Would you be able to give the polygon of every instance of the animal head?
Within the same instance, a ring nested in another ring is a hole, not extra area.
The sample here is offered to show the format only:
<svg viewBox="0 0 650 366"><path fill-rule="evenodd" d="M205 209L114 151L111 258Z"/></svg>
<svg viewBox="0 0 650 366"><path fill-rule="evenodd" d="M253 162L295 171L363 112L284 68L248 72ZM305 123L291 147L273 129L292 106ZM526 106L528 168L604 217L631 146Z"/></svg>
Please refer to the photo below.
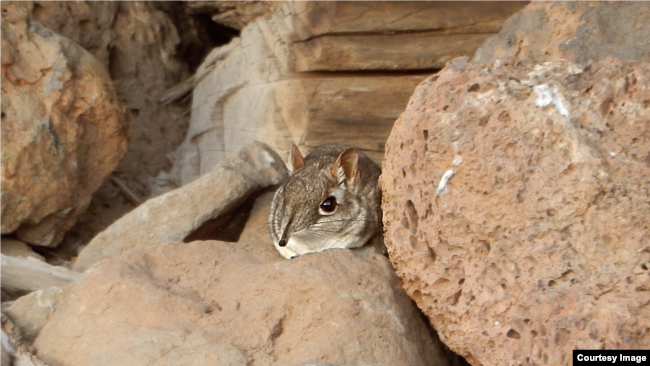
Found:
<svg viewBox="0 0 650 366"><path fill-rule="evenodd" d="M354 248L361 247L380 230L379 196L375 171L366 172L361 169L360 160L367 159L369 164L375 164L353 148L341 148L326 147L316 150L305 159L294 144L289 155L289 167L291 174L287 181L277 190L273 200L269 220L270 231L276 248L283 257L290 258L311 252L318 252L333 248ZM372 176L363 177L364 173Z"/></svg>

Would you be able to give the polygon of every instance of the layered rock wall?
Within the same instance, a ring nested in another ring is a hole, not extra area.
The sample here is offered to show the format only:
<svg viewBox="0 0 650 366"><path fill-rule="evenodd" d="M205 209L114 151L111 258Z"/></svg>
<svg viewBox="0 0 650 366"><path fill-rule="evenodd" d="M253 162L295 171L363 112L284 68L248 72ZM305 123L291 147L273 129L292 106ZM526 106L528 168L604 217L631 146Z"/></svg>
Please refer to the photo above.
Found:
<svg viewBox="0 0 650 366"><path fill-rule="evenodd" d="M382 2L286 2L271 7L265 15L249 21L242 29L241 37L211 53L196 74L190 127L186 140L176 153L177 161L171 173L159 176L161 191L185 184L210 170L213 165L239 146L258 139L285 155L291 143L295 143L306 152L323 143L335 141L358 146L377 161L382 159L384 143L394 121L404 108L409 96L418 83L453 57L470 54L487 38L499 30L502 22L526 3ZM209 5L198 1L193 8L208 12ZM218 20L230 11L225 7L212 18Z"/></svg>

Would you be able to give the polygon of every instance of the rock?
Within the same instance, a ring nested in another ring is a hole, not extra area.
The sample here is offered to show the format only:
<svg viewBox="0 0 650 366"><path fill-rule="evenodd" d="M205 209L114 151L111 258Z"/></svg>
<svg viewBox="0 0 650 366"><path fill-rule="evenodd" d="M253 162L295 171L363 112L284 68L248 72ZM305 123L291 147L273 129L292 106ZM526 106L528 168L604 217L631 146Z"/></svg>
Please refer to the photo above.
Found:
<svg viewBox="0 0 650 366"><path fill-rule="evenodd" d="M299 364L293 366L345 366L347 365L343 365L334 363L317 361L313 360L309 360L309 361L302 362ZM371 364L363 362L356 365L359 366L380 366L382 365L375 364Z"/></svg>
<svg viewBox="0 0 650 366"><path fill-rule="evenodd" d="M218 49L212 52L197 73L197 83L195 87L190 128L186 140L179 150L172 176L178 177L178 186L185 185L211 170L213 166L239 147L255 140L262 140L285 157L293 141L303 140L302 145L313 149L325 142L335 141L351 144L364 150L369 156L379 159L384 140L415 86L422 80L423 76L349 77L335 77L302 79L265 82L271 72L273 78L279 78L282 72L278 63L265 45L257 44L248 45L234 40L229 46L231 50ZM245 60L264 59L252 70L245 71L242 66ZM264 37L260 28L247 28L244 33L255 31L255 37ZM256 100L254 107L249 106L251 98ZM365 136L364 141L359 140L359 136ZM396 98L402 101L397 105Z"/></svg>
<svg viewBox="0 0 650 366"><path fill-rule="evenodd" d="M80 45L95 56L104 66L108 71L111 51L114 45L115 33L112 28L121 3L113 2L102 2L84 1L68 2L34 1L23 3L28 9L33 20L47 27L62 36Z"/></svg>
<svg viewBox="0 0 650 366"><path fill-rule="evenodd" d="M1 352L0 361L2 366L12 366L12 361L11 357L8 352L3 345L1 348Z"/></svg>
<svg viewBox="0 0 650 366"><path fill-rule="evenodd" d="M23 366L48 366L37 358L34 354L34 348L24 341L19 329L11 321L3 312L2 317L2 366L8 365Z"/></svg>
<svg viewBox="0 0 650 366"><path fill-rule="evenodd" d="M1 264L2 288L12 291L33 291L51 287L63 287L76 278L80 274L76 272L61 266L54 266L33 257L22 258L20 257L11 257L1 253Z"/></svg>
<svg viewBox="0 0 650 366"><path fill-rule="evenodd" d="M252 193L272 185L278 184L286 178L287 172L283 162L276 153L263 144L255 143L241 149L215 167L212 171L186 186L149 200L117 221L107 229L96 236L80 254L73 268L83 272L99 260L132 250L157 246L172 241L182 241L207 221L227 213L242 202Z"/></svg>
<svg viewBox="0 0 650 366"><path fill-rule="evenodd" d="M272 240L268 226L268 219L270 210L270 206L274 195L274 191L268 191L259 196L255 201L240 237L239 242L249 242L268 243L272 245Z"/></svg>
<svg viewBox="0 0 650 366"><path fill-rule="evenodd" d="M13 321L15 326L19 328L22 335L22 339L31 344L34 340L44 325L56 309L61 297L63 290L58 287L52 287L45 289L37 290L19 298L10 305L7 309L2 311Z"/></svg>
<svg viewBox="0 0 650 366"><path fill-rule="evenodd" d="M530 67L522 63L501 61L489 66L458 60L419 86L389 137L382 178L385 237L392 264L403 281L405 289L427 316L445 344L473 365L566 364L572 357L572 349L600 349L643 348L650 344L650 311L646 305L650 300L649 252L650 223L650 89L650 64L609 60L583 66L560 60Z"/></svg>
<svg viewBox="0 0 650 366"><path fill-rule="evenodd" d="M261 16L269 13L273 7L277 6L283 2L249 1L187 1L186 4L188 13L193 14L206 14L210 15L213 21L224 26L240 30L252 21Z"/></svg>
<svg viewBox="0 0 650 366"><path fill-rule="evenodd" d="M126 150L127 142L128 118L106 72L94 57L80 47L28 18L27 9L19 3L2 3L2 64L4 70L2 74L3 95L2 104L2 234L15 232L19 239L30 244L46 246L56 246L81 213L87 208L92 194L115 167Z"/></svg>
<svg viewBox="0 0 650 366"><path fill-rule="evenodd" d="M25 243L15 239L8 237L2 237L1 247L1 253L7 256L28 258L27 257L34 258L43 261L45 261L44 257L36 253Z"/></svg>
<svg viewBox="0 0 650 366"><path fill-rule="evenodd" d="M500 58L515 58L535 63L553 60L565 59L580 63L603 60L609 57L615 57L622 60L637 60L650 61L650 50L647 43L650 38L650 3L644 2L532 2L503 24L503 29L496 35L486 41L475 53L474 62L490 63Z"/></svg>
<svg viewBox="0 0 650 366"><path fill-rule="evenodd" d="M295 143L306 153L323 143L338 142L358 147L377 162L382 160L385 141L395 120L403 110L416 85L450 59L458 55L470 55L490 35L498 31L502 22L525 4L520 2L458 4L451 2L306 2L280 2L264 11L264 15L247 16L239 38L211 52L195 75L190 127L184 142L176 152L173 170L160 175L153 185L161 187L161 191L186 184L206 173L218 162L239 146L258 140L268 144L285 158L291 143ZM198 12L254 9L255 3L194 2L188 6Z"/></svg>
<svg viewBox="0 0 650 366"><path fill-rule="evenodd" d="M493 34L500 30L503 22L524 6L528 2L403 2L397 1L375 2L336 2L307 1L293 3L289 18L297 39L295 43L298 71L384 70L417 70L442 68L447 61L459 56L469 55Z"/></svg>
<svg viewBox="0 0 650 366"><path fill-rule="evenodd" d="M190 76L189 58L204 56L188 55L188 42L196 41L198 36L187 41L186 33L197 34L196 26L187 19L180 2L105 2L82 1L70 3L64 2L36 1L31 14L35 20L79 44L95 55L109 72L118 94L124 101L131 119L130 141L126 154L110 176L121 181L143 201L150 196L149 179L172 166L169 156L183 141L188 127L187 103L167 103L160 100L164 92L186 79ZM104 182L97 191L88 210L78 219L79 224L70 231L65 239L65 245L74 248L88 243L90 239L136 206L112 178ZM75 250L70 250L71 255L76 255Z"/></svg>
<svg viewBox="0 0 650 366"><path fill-rule="evenodd" d="M41 331L34 344L41 358L53 366L144 364L169 365L187 364L292 365L311 359L344 364L367 362L389 365L447 365L442 346L432 338L413 303L405 294L387 259L378 255L363 257L346 250L332 250L287 261L282 259L270 244L198 241L189 243L172 243L107 259L93 267L82 282L67 290L57 310Z"/></svg>

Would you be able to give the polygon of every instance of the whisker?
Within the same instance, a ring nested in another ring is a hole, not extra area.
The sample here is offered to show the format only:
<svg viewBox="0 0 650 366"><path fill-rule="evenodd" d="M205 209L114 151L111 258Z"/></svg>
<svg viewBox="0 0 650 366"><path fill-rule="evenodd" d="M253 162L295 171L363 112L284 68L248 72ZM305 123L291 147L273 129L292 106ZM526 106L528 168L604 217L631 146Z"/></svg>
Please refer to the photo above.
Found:
<svg viewBox="0 0 650 366"><path fill-rule="evenodd" d="M332 235L328 235L323 233L324 232L315 232L317 231L313 232L312 233L318 236L325 237L331 239L332 239L337 242L341 243L344 241L340 238L336 237Z"/></svg>

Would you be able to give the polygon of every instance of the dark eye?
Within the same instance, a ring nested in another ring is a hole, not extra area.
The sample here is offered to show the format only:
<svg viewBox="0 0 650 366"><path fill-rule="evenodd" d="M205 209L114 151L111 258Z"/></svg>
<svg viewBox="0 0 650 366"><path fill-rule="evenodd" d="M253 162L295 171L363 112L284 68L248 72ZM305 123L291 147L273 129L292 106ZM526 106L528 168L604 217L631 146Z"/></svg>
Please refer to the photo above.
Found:
<svg viewBox="0 0 650 366"><path fill-rule="evenodd" d="M336 209L337 205L336 198L332 196L331 196L327 198L320 204L320 209L322 214L328 214L333 213Z"/></svg>

